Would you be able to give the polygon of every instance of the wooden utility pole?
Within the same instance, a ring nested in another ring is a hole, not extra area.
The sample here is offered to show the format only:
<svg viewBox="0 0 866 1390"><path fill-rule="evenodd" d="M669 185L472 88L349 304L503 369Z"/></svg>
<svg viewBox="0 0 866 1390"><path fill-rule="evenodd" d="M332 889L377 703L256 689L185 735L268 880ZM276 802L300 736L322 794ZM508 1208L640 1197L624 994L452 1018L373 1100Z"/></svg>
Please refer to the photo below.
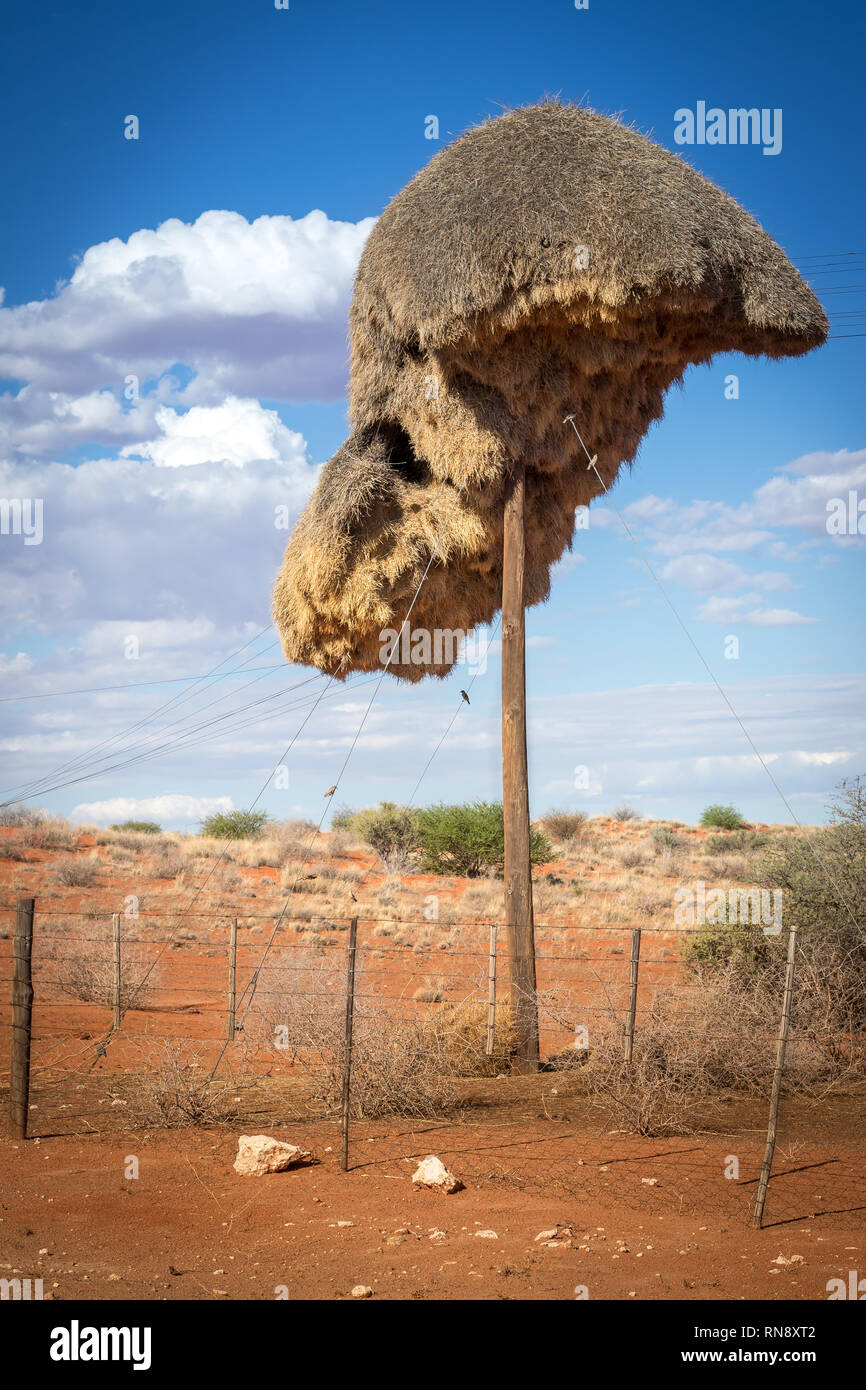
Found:
<svg viewBox="0 0 866 1390"><path fill-rule="evenodd" d="M502 741L503 775L505 915L509 951L512 1001L516 1030L515 1071L530 1072L538 1070L539 1050L530 848L525 676L525 466L522 461L513 466L510 491L505 501L503 558L502 617Z"/></svg>
<svg viewBox="0 0 866 1390"><path fill-rule="evenodd" d="M776 1060L771 1092L767 1139L762 1167L758 1185L754 1214L754 1226L761 1228L764 1208L767 1193L776 1142L778 1114L793 996L797 927L791 927L789 933L783 1003L777 1040Z"/></svg>
<svg viewBox="0 0 866 1390"><path fill-rule="evenodd" d="M12 1023L10 1080L10 1121L13 1139L26 1139L29 1109L31 1026L33 992L31 970L33 923L35 899L29 898L18 900L13 948Z"/></svg>

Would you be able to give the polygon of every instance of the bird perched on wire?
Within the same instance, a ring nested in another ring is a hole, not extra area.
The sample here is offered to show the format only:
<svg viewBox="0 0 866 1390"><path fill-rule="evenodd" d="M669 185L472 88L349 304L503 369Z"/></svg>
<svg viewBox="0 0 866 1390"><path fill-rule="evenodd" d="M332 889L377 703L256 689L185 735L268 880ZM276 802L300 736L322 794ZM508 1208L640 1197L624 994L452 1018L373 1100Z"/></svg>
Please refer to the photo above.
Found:
<svg viewBox="0 0 866 1390"><path fill-rule="evenodd" d="M329 798L333 796L337 790L337 784L335 784L330 788L328 789L324 795L325 798Z"/></svg>
<svg viewBox="0 0 866 1390"><path fill-rule="evenodd" d="M465 690L461 689L460 693L463 699L468 706L471 703L468 695Z"/></svg>

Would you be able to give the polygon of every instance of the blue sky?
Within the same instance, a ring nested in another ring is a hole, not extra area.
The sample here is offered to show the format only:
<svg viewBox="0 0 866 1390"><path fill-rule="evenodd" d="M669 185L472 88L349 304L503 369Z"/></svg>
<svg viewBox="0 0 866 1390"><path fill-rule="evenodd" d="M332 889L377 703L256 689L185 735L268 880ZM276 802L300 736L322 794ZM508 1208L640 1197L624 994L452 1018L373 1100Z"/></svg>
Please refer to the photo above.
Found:
<svg viewBox="0 0 866 1390"><path fill-rule="evenodd" d="M247 692L241 676L200 688L135 735L123 733L182 688L168 685L36 700L9 697L207 673L269 622L269 589L286 536L272 524L276 505L298 515L322 463L345 437L345 318L355 264L368 229L387 201L450 137L500 110L554 93L620 116L673 149L676 110L697 104L782 109L782 152L740 145L686 146L678 152L749 208L813 282L839 334L865 333L862 132L851 108L861 84L862 10L852 4L651 5L593 0L580 12L570 3L313 4L153 3L142 9L103 3L15 15L0 62L3 185L10 211L0 229L0 498L44 498L43 543L1 534L0 665L4 788L44 778L36 801L82 818L117 819L124 808L182 825L212 804L249 805L307 711L286 689L306 672L266 671ZM802 819L820 820L830 787L864 769L864 538L827 536L826 501L866 495L866 438L861 401L865 337L837 337L803 360L770 363L731 355L689 372L613 495L670 596ZM790 819L609 508L600 505L557 576L551 601L528 616L533 810L566 803L599 813L626 799L647 814L693 819L708 800L732 800L754 819ZM459 701L460 676L410 689L385 679L339 792L345 802L406 798ZM498 662L495 648L421 788L420 800L498 794ZM289 788L270 787L261 800L275 815L318 814L372 689L350 687L318 706L289 756ZM96 775L87 750L108 737L116 760L152 756ZM273 632L241 654L277 664ZM195 735L196 710L227 720ZM140 139L123 139L127 115L139 116ZM425 140L425 118L437 115L441 139ZM189 746L156 747L185 728ZM739 377L739 399L725 399L728 374ZM123 396L129 374L139 377L138 400ZM240 707L264 694L275 702L244 713ZM575 767L589 767L589 788L575 785ZM729 636L739 639L738 659L724 656Z"/></svg>

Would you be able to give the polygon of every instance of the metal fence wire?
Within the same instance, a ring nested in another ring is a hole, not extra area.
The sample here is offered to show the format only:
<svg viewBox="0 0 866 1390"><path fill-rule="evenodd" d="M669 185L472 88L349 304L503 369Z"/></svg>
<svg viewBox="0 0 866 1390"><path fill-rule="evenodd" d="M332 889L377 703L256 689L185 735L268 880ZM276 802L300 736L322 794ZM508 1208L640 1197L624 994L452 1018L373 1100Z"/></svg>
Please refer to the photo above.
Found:
<svg viewBox="0 0 866 1390"><path fill-rule="evenodd" d="M168 905L132 917L96 909L72 913L24 903L0 913L0 1086L7 1094L12 1131L28 1138L116 1133L179 1125L298 1126L308 1135L340 1133L344 1166L375 1163L402 1172L406 1161L434 1151L465 1180L617 1201L649 1213L673 1211L772 1225L805 1218L859 1223L866 1213L866 1032L850 1021L792 932L779 943L779 968L769 984L701 970L683 950L694 929L665 932L657 928L536 926L540 1070L531 1076L512 1072L516 1012L503 929L489 922L462 923L459 932L422 917L303 921L286 915L275 932L273 915L185 913L180 926ZM28 920L32 1008L26 992Z"/></svg>

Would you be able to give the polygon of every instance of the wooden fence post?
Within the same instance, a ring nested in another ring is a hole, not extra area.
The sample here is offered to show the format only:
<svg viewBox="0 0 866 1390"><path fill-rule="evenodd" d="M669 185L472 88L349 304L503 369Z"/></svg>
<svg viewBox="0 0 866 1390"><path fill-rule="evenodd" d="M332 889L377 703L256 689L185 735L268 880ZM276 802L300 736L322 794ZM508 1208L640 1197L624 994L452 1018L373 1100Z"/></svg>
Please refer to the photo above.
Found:
<svg viewBox="0 0 866 1390"><path fill-rule="evenodd" d="M762 1225L763 1212L767 1193L775 1147L779 1104L783 1075L793 993L796 941L796 927L790 927L789 932L783 1004L777 1040L776 1060L771 1092L767 1138L764 1157L759 1181L754 1212L754 1225L760 1229Z"/></svg>
<svg viewBox="0 0 866 1390"><path fill-rule="evenodd" d="M121 981L122 977L121 964L121 942L120 913L114 913L112 917L114 960L114 1020L113 1025L115 1030L119 1030L121 1023Z"/></svg>
<svg viewBox="0 0 866 1390"><path fill-rule="evenodd" d="M227 1028L227 1039L230 1043L235 1039L236 1025L236 973L237 951L237 918L233 918L230 929L229 956L228 1005Z"/></svg>
<svg viewBox="0 0 866 1390"><path fill-rule="evenodd" d="M634 1039L638 991L638 979L641 936L641 928L635 928L632 932L632 943L630 964L628 1017L625 1036L624 1057L626 1064L630 1065L633 1060Z"/></svg>
<svg viewBox="0 0 866 1390"><path fill-rule="evenodd" d="M33 990L31 968L34 908L36 900L29 898L18 900L13 948L12 1025L10 1080L10 1120L13 1138L26 1140L29 1109L31 1030Z"/></svg>
<svg viewBox="0 0 866 1390"><path fill-rule="evenodd" d="M357 940L357 918L351 918L348 943L345 1029L345 1041L341 1125L341 1156L340 1165L343 1172L348 1171L349 1121L354 1002L355 984L355 967Z"/></svg>
<svg viewBox="0 0 866 1390"><path fill-rule="evenodd" d="M488 1002L486 1043L485 1052L487 1056L492 1056L494 1052L496 1001L496 977L497 959L496 955L497 941L497 927L495 923L490 925L488 979Z"/></svg>

